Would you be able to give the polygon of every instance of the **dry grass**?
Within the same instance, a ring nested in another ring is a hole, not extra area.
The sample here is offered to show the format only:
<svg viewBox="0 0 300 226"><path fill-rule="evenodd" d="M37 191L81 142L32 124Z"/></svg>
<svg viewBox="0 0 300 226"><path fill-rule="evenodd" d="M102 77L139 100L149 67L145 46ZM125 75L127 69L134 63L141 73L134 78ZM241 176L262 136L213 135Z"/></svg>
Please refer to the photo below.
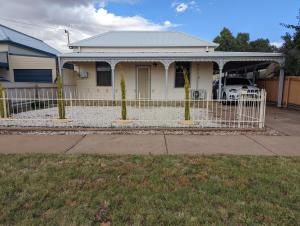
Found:
<svg viewBox="0 0 300 226"><path fill-rule="evenodd" d="M200 156L195 157L181 156L100 156L70 155L2 155L0 159L0 225L99 225L103 222L109 221L114 225L263 225L295 225L299 224L300 170L300 158L217 156L206 157Z"/></svg>

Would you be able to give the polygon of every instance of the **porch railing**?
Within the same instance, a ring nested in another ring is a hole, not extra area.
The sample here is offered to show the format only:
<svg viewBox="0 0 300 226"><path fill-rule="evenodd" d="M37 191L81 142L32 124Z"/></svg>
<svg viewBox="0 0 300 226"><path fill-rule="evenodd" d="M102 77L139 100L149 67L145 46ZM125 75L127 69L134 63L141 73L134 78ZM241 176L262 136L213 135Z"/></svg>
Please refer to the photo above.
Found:
<svg viewBox="0 0 300 226"><path fill-rule="evenodd" d="M76 92L66 92L63 100L66 107L66 119L60 121L58 113L58 99L55 91L42 92L37 95L19 92L13 94L6 91L0 100L4 106L7 117L0 119L0 126L31 127L76 127L107 128L125 128L129 127L142 128L147 127L154 128L158 127L177 128L187 127L194 128L239 128L243 129L258 128L263 128L265 121L266 95L264 90L254 96L252 95L243 95L239 100L228 103L228 102L210 99L200 100L189 100L191 121L184 121L184 106L185 100L126 100L127 114L127 121L120 120L121 116L121 100L105 100L82 95L76 95Z"/></svg>

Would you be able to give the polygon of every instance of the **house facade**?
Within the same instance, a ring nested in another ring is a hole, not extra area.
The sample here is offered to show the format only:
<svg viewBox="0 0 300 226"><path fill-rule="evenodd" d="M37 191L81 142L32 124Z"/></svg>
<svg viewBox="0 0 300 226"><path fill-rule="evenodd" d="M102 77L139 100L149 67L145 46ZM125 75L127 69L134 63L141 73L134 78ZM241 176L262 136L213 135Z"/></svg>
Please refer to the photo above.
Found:
<svg viewBox="0 0 300 226"><path fill-rule="evenodd" d="M80 92L88 93L92 96L103 99L121 99L120 85L121 77L124 77L126 84L127 99L180 100L184 98L184 76L183 71L188 71L190 82L191 98L211 98L214 72L217 72L220 80L229 70L232 71L233 67L241 67L236 63L241 62L242 66L257 65L263 62L275 62L281 65L280 79L284 78L284 55L277 53L247 53L225 52L215 51L217 44L200 39L180 32L160 31L115 31L101 34L69 45L73 52L59 55L60 70L67 63L73 64L76 72L74 75L64 75L62 69L64 84L75 87ZM194 96L194 91L197 91L197 97ZM278 101L281 102L281 98L279 94Z"/></svg>
<svg viewBox="0 0 300 226"><path fill-rule="evenodd" d="M10 81L6 85L10 87L13 86L12 83L24 83L24 86L28 86L31 83L53 83L56 77L57 65L57 55L60 53L55 49L49 46L41 40L35 38L10 28L0 24L0 77L5 81Z"/></svg>

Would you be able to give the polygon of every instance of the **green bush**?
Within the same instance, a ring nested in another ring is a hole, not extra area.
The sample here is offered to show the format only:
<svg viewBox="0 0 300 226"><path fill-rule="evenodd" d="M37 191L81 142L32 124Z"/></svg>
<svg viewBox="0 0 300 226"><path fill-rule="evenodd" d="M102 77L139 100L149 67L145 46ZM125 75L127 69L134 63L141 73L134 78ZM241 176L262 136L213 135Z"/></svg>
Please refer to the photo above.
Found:
<svg viewBox="0 0 300 226"><path fill-rule="evenodd" d="M122 116L122 120L126 120L127 118L126 100L126 86L123 74L121 78L121 84L120 82L121 88L121 106L122 110L121 114Z"/></svg>
<svg viewBox="0 0 300 226"><path fill-rule="evenodd" d="M5 95L5 91L4 87L0 84L0 114L1 118L3 118L7 117L6 106L7 106L6 104Z"/></svg>
<svg viewBox="0 0 300 226"><path fill-rule="evenodd" d="M189 101L190 97L190 84L188 76L188 71L185 70L184 73L184 79L185 85L184 83L185 95L185 100L184 104L185 112L185 120L190 120L190 105Z"/></svg>
<svg viewBox="0 0 300 226"><path fill-rule="evenodd" d="M58 107L59 115L59 119L65 119L65 102L63 92L63 86L62 79L60 75L58 75L57 78L57 95Z"/></svg>

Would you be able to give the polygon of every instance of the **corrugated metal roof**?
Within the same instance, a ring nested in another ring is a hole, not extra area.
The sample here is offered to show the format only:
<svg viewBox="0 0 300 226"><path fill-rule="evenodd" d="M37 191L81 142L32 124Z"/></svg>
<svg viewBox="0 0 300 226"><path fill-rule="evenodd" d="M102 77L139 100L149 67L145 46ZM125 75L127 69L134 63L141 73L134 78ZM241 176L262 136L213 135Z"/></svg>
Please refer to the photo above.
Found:
<svg viewBox="0 0 300 226"><path fill-rule="evenodd" d="M111 31L86 39L70 44L71 47L77 47L75 46L86 47L204 47L208 46L213 47L219 46L217 44L199 39L199 38L185 34L185 33L170 31Z"/></svg>
<svg viewBox="0 0 300 226"><path fill-rule="evenodd" d="M0 24L0 41L14 42L15 43L32 48L41 51L55 55L59 55L59 51L58 51L45 43L43 41L25 34Z"/></svg>
<svg viewBox="0 0 300 226"><path fill-rule="evenodd" d="M77 52L61 54L60 57L67 57L74 58L78 57L85 58L91 57L92 58L98 58L96 57L103 58L166 58L171 57L169 58L176 57L196 57L194 58L201 57L225 57L223 58L230 57L246 57L244 58L251 57L276 57L280 58L284 57L284 55L280 53L275 53L253 52L228 52L216 51L214 52L169 52L171 53L165 52L114 52L104 53L106 52L95 53L81 52L77 53Z"/></svg>

